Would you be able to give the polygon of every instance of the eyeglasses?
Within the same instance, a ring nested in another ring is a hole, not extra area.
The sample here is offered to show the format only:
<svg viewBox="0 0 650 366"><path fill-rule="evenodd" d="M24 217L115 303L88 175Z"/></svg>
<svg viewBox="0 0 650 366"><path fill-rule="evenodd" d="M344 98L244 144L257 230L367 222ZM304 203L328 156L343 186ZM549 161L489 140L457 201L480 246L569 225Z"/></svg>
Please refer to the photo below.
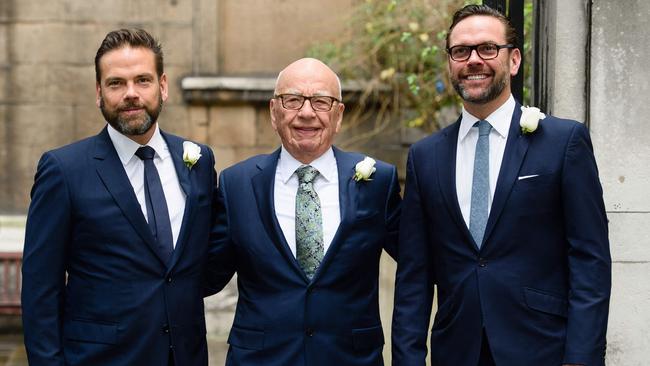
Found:
<svg viewBox="0 0 650 366"><path fill-rule="evenodd" d="M488 60L493 59L497 57L500 49L507 48L505 49L516 48L513 44L498 45L491 43L485 43L471 46L463 45L459 45L448 48L447 51L452 60L457 61L465 61L469 59L473 50L476 50L479 57L484 60Z"/></svg>
<svg viewBox="0 0 650 366"><path fill-rule="evenodd" d="M309 97L301 95L291 94L281 94L273 96L276 99L280 99L282 105L285 109L294 110L299 110L303 107L305 100L309 100L312 108L316 111L325 112L330 111L332 107L334 102L342 102L336 98L329 96L313 96Z"/></svg>

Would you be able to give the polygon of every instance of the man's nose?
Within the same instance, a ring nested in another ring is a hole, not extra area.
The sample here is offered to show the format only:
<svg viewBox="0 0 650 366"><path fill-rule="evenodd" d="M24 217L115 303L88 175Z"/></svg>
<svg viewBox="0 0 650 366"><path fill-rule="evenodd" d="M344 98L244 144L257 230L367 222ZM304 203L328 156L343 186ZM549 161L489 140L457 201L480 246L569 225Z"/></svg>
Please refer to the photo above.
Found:
<svg viewBox="0 0 650 366"><path fill-rule="evenodd" d="M482 63L485 61L479 56L478 51L479 50L473 49L469 51L471 52L470 53L469 57L467 60L468 63Z"/></svg>
<svg viewBox="0 0 650 366"><path fill-rule="evenodd" d="M299 111L299 114L305 116L313 116L315 113L311 103L311 99L305 99L305 100L302 106Z"/></svg>
<svg viewBox="0 0 650 366"><path fill-rule="evenodd" d="M135 87L135 83L129 82L127 85L126 92L124 97L127 99L137 99L139 96Z"/></svg>

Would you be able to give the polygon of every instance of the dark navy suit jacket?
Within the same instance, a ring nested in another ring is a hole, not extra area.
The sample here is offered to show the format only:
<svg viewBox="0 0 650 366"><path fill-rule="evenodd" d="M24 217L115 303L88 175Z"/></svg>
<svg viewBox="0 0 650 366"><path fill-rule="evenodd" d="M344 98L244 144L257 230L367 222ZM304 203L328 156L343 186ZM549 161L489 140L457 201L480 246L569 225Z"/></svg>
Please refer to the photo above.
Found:
<svg viewBox="0 0 650 366"><path fill-rule="evenodd" d="M172 347L176 365L207 365L202 276L213 217L213 200L216 184L213 155L209 148L201 146L202 156L190 171L182 161L183 139L162 132L172 156L180 184L187 197L183 222L173 256L168 263L164 263L155 248L155 242L122 164L105 129L100 134L44 154L38 165L27 222L24 254L22 299L25 342L30 366L55 365L166 365Z"/></svg>
<svg viewBox="0 0 650 366"><path fill-rule="evenodd" d="M519 125L521 110L516 105L483 243L479 250L464 222L457 199L455 177L456 148L460 121L412 146L409 153L403 210L392 335L393 343L393 364L402 366L425 365L427 331L435 285L437 289L438 306L431 334L431 357L433 365L477 366L483 327L497 365L553 366L564 362L592 366L604 364L608 310L611 282L611 268L607 224L600 183L591 143L586 127L579 123L547 116L532 134L522 135Z"/></svg>
<svg viewBox="0 0 650 366"><path fill-rule="evenodd" d="M353 181L355 164L363 159L364 155L343 152L335 148L334 153L338 165L341 224L315 276L309 281L298 264L285 240L275 214L273 199L275 173L280 149L270 155L256 156L223 171L219 180L219 194L223 208L217 224L219 240L212 255L209 270L219 287L223 277L229 278L236 270L239 295L235 317L228 341L230 345L226 365L283 366L382 365L383 334L379 315L378 296L379 259L383 248L395 257L400 204L399 187L396 170L393 166L378 161L371 181Z"/></svg>

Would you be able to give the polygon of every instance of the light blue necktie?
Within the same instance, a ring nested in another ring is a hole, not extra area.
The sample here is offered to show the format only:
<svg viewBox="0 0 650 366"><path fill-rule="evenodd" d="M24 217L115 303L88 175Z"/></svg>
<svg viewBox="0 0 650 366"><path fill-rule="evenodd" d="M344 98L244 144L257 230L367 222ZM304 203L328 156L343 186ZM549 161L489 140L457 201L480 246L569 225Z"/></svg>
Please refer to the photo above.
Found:
<svg viewBox="0 0 650 366"><path fill-rule="evenodd" d="M321 204L318 195L313 186L313 181L319 174L318 170L309 165L300 167L296 171L299 181L296 199L295 224L296 244L296 258L301 267L304 271L308 279L312 279L321 262L324 255L322 215L321 210Z"/></svg>
<svg viewBox="0 0 650 366"><path fill-rule="evenodd" d="M480 249L483 239L488 218L488 206L490 193L489 178L489 136L492 126L486 121L482 120L475 123L473 127L478 127L479 131L479 136L476 145L473 174L471 199L470 220L469 230L477 246Z"/></svg>

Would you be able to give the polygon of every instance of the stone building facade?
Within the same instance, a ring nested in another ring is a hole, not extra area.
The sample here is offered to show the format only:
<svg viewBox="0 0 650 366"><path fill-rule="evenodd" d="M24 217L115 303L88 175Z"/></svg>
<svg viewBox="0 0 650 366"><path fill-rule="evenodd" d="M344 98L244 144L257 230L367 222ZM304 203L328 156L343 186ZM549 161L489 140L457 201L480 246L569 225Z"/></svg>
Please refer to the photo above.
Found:
<svg viewBox="0 0 650 366"><path fill-rule="evenodd" d="M219 170L253 154L272 151L280 142L270 127L268 112L269 83L251 81L273 78L284 65L302 56L310 43L339 37L347 15L358 0L301 1L297 0L56 0L0 0L0 239L15 237L3 234L18 225L29 204L29 193L38 159L44 151L96 133L105 125L96 106L93 57L105 33L120 27L143 27L159 37L163 45L171 90L160 120L161 128L213 146ZM547 112L588 122L591 130L610 222L610 237L614 263L608 353L608 365L645 365L650 345L650 197L650 152L647 142L650 136L643 117L650 114L647 100L649 80L645 67L650 51L645 46L650 4L643 0L624 1L536 0L543 21L539 27L544 54L539 65ZM220 364L237 289L231 286L207 302L213 364ZM220 103L201 102L202 89L195 84L183 87L183 81L192 76L245 77ZM403 167L405 158L399 132L358 147L358 149ZM382 317L388 325L392 301L393 261L385 259L382 263Z"/></svg>
<svg viewBox="0 0 650 366"><path fill-rule="evenodd" d="M44 2L37 0L1 0L0 5L0 239L1 251L19 251L22 247L22 228L29 203L29 194L38 160L43 152L98 133L106 125L95 103L94 55L106 32L123 27L142 27L161 40L165 57L165 69L170 85L169 98L158 121L162 129L210 145L215 153L217 171L253 155L272 151L279 146L279 140L270 124L268 101L272 94L274 78L283 67L306 54L307 49L316 42L336 39L343 31L347 17L358 0L301 1L297 0L145 0L137 1L61 0ZM222 364L236 298L234 280L223 292L206 300L211 359L213 364ZM219 81L238 80L235 87L214 95L193 85L190 79L197 76L215 76ZM395 164L401 164L403 147L398 140L389 136L372 142L374 151L385 155ZM394 272L394 262L386 259L387 284ZM383 303L392 304L392 287L382 293ZM390 308L383 311L385 321L389 321Z"/></svg>

